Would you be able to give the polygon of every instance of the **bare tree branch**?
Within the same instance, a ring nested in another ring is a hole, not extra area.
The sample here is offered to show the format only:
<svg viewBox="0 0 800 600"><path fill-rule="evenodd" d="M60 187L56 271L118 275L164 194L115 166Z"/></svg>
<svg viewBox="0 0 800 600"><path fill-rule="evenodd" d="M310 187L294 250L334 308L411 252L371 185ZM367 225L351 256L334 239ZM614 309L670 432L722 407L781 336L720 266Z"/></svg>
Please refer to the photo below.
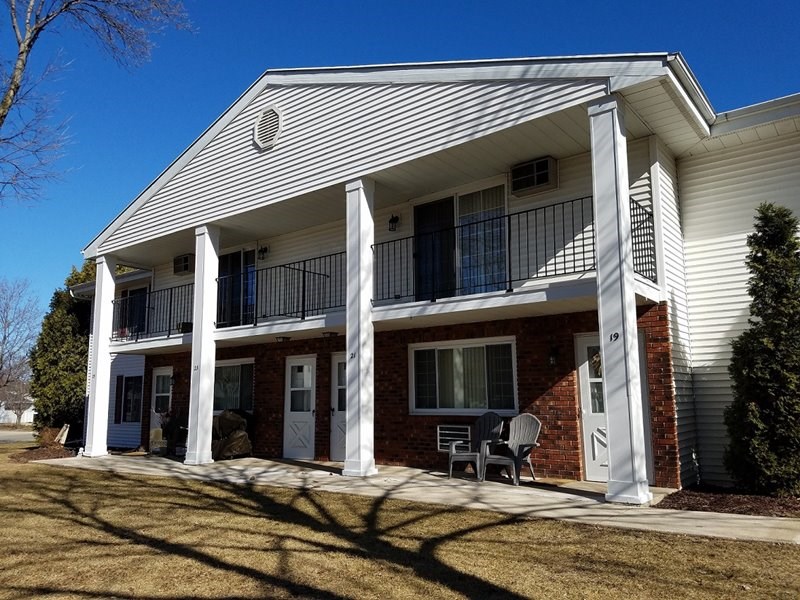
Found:
<svg viewBox="0 0 800 600"><path fill-rule="evenodd" d="M33 406L33 398L29 395L30 384L26 377L26 380L16 382L0 389L0 407L15 414L17 427L21 424L24 413Z"/></svg>
<svg viewBox="0 0 800 600"><path fill-rule="evenodd" d="M36 338L41 322L41 313L29 288L28 282L23 280L9 281L0 277L0 392L10 386L29 380L28 354Z"/></svg>
<svg viewBox="0 0 800 600"><path fill-rule="evenodd" d="M51 125L53 103L35 95L36 84L53 71L49 68L35 81L28 76L28 62L37 41L44 32L69 27L86 32L120 65L128 67L136 66L148 60L152 47L151 37L168 25L189 27L186 13L181 0L5 0L16 44L15 58L0 65L0 206L5 198L29 199L36 196L43 181L52 177L52 164L59 156L64 140L64 125Z"/></svg>

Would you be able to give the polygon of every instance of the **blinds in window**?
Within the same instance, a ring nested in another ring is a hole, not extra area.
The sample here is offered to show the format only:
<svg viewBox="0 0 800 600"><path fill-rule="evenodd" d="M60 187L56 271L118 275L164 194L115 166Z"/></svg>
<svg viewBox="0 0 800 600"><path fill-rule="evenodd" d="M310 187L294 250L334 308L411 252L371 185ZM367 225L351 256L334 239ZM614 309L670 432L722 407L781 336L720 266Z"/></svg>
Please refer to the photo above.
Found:
<svg viewBox="0 0 800 600"><path fill-rule="evenodd" d="M459 222L459 251L461 258L461 285L465 294L469 294L501 290L505 288L506 282L506 237L505 232L506 224L503 218L505 211L505 188L502 185L459 196L458 204Z"/></svg>

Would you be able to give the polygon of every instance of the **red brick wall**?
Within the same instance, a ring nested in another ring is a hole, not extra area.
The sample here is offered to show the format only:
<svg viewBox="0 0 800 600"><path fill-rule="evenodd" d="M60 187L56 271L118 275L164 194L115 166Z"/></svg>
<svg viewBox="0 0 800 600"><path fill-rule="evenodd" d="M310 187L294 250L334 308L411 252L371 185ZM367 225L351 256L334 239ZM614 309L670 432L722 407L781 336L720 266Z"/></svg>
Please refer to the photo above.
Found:
<svg viewBox="0 0 800 600"><path fill-rule="evenodd" d="M677 488L681 488L676 403L671 344L669 334L669 323L667 305L663 303L652 307L640 307L638 321L639 329L645 331L645 348L648 373L649 404L651 415L651 430L654 461L655 481L657 486Z"/></svg>
<svg viewBox="0 0 800 600"><path fill-rule="evenodd" d="M542 420L541 447L533 456L537 475L570 479L582 479L584 474L574 340L575 334L594 332L598 329L596 312L538 317L376 333L375 394L375 454L377 463L442 468L446 466L446 455L436 450L436 427L440 424L473 423L474 417L409 415L408 344L501 336L516 336L519 411L534 413ZM315 453L318 460L329 459L331 353L344 351L344 336L220 349L216 352L218 360L255 357L254 412L255 428L254 451L264 457L282 456L285 367L286 356L315 354L317 359ZM666 304L639 308L638 326L645 333L656 486L680 487L676 414ZM189 353L147 357L145 380L146 407L150 401L152 368L173 365L176 380L172 407L188 409ZM556 366L548 364L552 347L557 353ZM143 422L143 432L149 431L149 424Z"/></svg>

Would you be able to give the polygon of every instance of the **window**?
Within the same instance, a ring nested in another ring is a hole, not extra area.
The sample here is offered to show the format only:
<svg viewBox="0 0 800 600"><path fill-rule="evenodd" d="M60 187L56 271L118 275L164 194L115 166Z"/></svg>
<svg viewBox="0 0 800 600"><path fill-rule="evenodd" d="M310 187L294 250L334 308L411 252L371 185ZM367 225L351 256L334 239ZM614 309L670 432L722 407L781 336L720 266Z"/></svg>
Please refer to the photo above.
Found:
<svg viewBox="0 0 800 600"><path fill-rule="evenodd" d="M170 408L172 384L172 376L170 372L165 374L154 374L154 388L153 411L161 414L169 412Z"/></svg>
<svg viewBox="0 0 800 600"><path fill-rule="evenodd" d="M141 416L143 376L124 377L124 389L123 393L121 417L122 422L140 422Z"/></svg>
<svg viewBox="0 0 800 600"><path fill-rule="evenodd" d="M501 185L495 187L459 196L459 232L458 237L461 262L461 285L463 294L470 294L501 290L506 288L506 240L504 215L505 211L505 188Z"/></svg>
<svg viewBox="0 0 800 600"><path fill-rule="evenodd" d="M217 327L225 327L236 326L253 323L255 314L255 290L256 278L254 250L243 250L219 256L218 279L218 290Z"/></svg>
<svg viewBox="0 0 800 600"><path fill-rule="evenodd" d="M215 371L214 396L214 411L239 409L244 410L253 410L253 392L254 366L252 362L245 363L227 362L218 362Z"/></svg>
<svg viewBox="0 0 800 600"><path fill-rule="evenodd" d="M416 300L425 300L502 290L507 287L506 226L506 189L504 183L490 187L461 192L435 201L416 205L414 211L414 247Z"/></svg>
<svg viewBox="0 0 800 600"><path fill-rule="evenodd" d="M410 346L411 411L419 414L432 411L465 414L479 414L489 409L513 415L516 411L515 355L513 339L492 339L488 340L467 340L455 343Z"/></svg>

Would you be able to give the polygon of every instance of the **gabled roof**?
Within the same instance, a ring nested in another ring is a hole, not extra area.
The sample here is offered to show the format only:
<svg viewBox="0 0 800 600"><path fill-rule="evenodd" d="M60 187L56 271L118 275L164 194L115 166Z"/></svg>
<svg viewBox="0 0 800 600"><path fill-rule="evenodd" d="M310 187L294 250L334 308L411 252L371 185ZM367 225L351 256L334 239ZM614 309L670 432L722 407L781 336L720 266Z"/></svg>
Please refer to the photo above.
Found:
<svg viewBox="0 0 800 600"><path fill-rule="evenodd" d="M645 95L654 89L653 81L666 80L670 92L699 136L705 135L716 114L679 53L638 54L532 58L268 70L148 187L83 250L87 258L206 223L361 176L435 152L617 91L641 89ZM271 105L282 109L286 122L275 148L263 152L250 142L252 127L260 112Z"/></svg>

